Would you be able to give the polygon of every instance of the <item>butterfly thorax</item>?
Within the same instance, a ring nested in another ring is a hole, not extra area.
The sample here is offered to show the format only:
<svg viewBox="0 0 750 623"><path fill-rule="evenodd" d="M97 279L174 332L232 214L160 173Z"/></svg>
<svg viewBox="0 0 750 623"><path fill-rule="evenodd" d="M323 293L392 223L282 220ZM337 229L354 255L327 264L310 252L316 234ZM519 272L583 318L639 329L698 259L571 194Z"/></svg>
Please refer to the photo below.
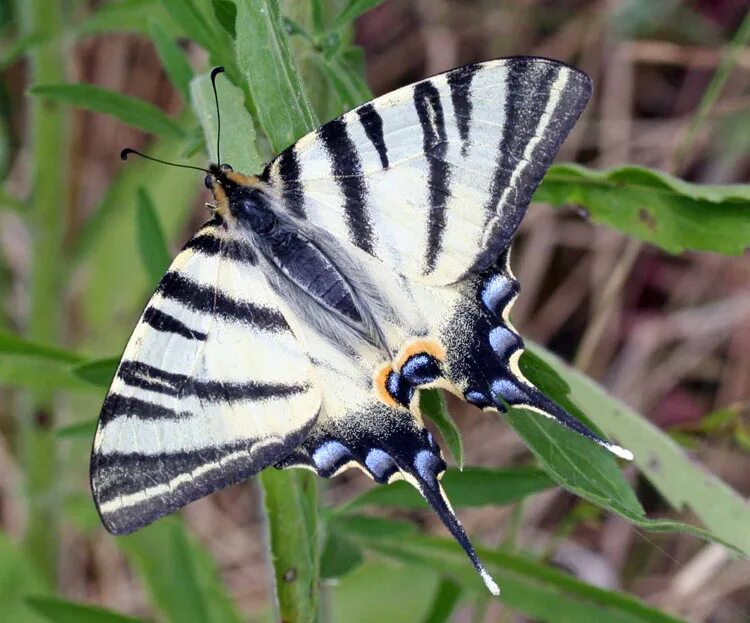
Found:
<svg viewBox="0 0 750 623"><path fill-rule="evenodd" d="M273 201L258 178L233 171L229 165L211 165L205 184L211 189L217 203L216 214L238 235L250 237L265 259L278 270L283 279L300 289L321 306L364 333L370 333L369 328L363 319L365 313L362 305L347 278L327 253L317 244L307 236L289 219L272 207Z"/></svg>

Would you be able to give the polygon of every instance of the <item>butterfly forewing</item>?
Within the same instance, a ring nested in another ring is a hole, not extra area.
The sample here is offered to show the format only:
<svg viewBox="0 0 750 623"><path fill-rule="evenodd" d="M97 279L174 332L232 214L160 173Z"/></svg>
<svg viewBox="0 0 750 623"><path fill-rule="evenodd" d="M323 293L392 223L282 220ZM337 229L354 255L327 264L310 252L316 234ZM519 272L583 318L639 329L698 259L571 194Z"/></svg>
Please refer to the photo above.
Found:
<svg viewBox="0 0 750 623"><path fill-rule="evenodd" d="M298 343L284 315L283 304L269 287L257 264L257 256L247 241L233 236L220 222L205 225L178 255L147 306L125 350L101 413L93 449L91 469L92 490L105 526L114 533L128 533L212 491L238 481L283 458L304 439L320 410L321 397L310 361Z"/></svg>
<svg viewBox="0 0 750 623"><path fill-rule="evenodd" d="M539 182L590 97L591 83L586 75L559 62L526 57L499 60L462 67L384 95L330 122L286 150L266 167L264 178L274 187L289 213L378 258L401 273L437 285L455 282L472 270L486 269L509 243Z"/></svg>

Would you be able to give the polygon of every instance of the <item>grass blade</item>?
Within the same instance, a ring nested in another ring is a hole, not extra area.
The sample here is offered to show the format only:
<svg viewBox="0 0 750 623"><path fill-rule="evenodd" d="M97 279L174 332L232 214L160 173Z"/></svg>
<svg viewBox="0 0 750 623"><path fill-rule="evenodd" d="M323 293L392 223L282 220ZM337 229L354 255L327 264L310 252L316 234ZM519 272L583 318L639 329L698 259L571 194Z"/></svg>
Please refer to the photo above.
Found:
<svg viewBox="0 0 750 623"><path fill-rule="evenodd" d="M464 508L491 505L506 505L520 500L528 496L554 486L554 482L545 471L534 468L515 468L498 470L475 467L470 467L462 471L448 470L442 480L444 486L454 508ZM411 484L403 482L396 482L390 485L376 487L340 507L337 512L347 512L367 506L410 508L429 508Z"/></svg>
<svg viewBox="0 0 750 623"><path fill-rule="evenodd" d="M26 600L30 608L52 623L139 623L138 619L124 616L110 610L86 604L81 604L54 597L31 597Z"/></svg>
<svg viewBox="0 0 750 623"><path fill-rule="evenodd" d="M172 85L182 94L184 101L188 102L190 97L189 88L190 81L193 76L193 71L182 49L167 33L157 21L149 20L148 32L155 46L162 65Z"/></svg>
<svg viewBox="0 0 750 623"><path fill-rule="evenodd" d="M589 623L600 619L609 623L680 623L680 620L658 611L625 594L593 587L549 566L544 565L524 556L484 549L480 547L476 551L489 571L501 586L503 603L533 618L558 623ZM366 548L393 559L431 569L438 569L465 590L484 594L485 589L473 568L465 561L465 555L452 540L412 534L409 538L394 537L392 533L362 530L355 524L337 520L336 524L350 539Z"/></svg>
<svg viewBox="0 0 750 623"><path fill-rule="evenodd" d="M42 84L31 87L29 92L33 95L42 99L71 105L95 112L112 116L127 124L153 134L171 137L182 137L184 133L179 123L154 106L144 101L92 85L91 84Z"/></svg>
<svg viewBox="0 0 750 623"><path fill-rule="evenodd" d="M210 554L189 538L181 522L174 518L166 518L134 534L115 540L133 566L138 570L155 606L160 610L174 623L238 623L242 620L232 604L231 599L223 587Z"/></svg>
<svg viewBox="0 0 750 623"><path fill-rule="evenodd" d="M463 469L463 444L460 431L447 409L446 403L443 395L440 391L432 389L433 390L420 390L420 410L423 415L427 417L434 423L444 440L459 469Z"/></svg>
<svg viewBox="0 0 750 623"><path fill-rule="evenodd" d="M139 188L136 219L136 236L141 259L152 284L154 288L163 276L170 264L170 256L160 222L154 206L147 191L143 188Z"/></svg>

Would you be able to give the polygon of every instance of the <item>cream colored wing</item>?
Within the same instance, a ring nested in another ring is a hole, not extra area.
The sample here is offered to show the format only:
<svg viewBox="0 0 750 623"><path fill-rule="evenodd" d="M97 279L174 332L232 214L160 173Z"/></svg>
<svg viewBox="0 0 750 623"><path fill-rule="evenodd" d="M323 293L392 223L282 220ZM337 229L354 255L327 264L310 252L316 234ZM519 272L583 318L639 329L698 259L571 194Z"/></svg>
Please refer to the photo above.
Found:
<svg viewBox="0 0 750 623"><path fill-rule="evenodd" d="M257 255L246 241L231 236L220 220L206 224L177 256L149 302L126 347L101 412L91 458L91 483L97 508L108 531L118 534L131 532L200 497L245 478L284 457L304 439L319 414L322 394L314 379L314 369L286 320L284 307L257 266Z"/></svg>
<svg viewBox="0 0 750 623"><path fill-rule="evenodd" d="M389 93L331 121L288 148L268 165L261 178L271 185L289 213L298 219L301 227L322 228L336 238L378 258L402 274L435 285L453 283L473 270L484 270L507 248L541 179L590 97L591 85L588 76L558 61L538 58L518 57L465 66Z"/></svg>

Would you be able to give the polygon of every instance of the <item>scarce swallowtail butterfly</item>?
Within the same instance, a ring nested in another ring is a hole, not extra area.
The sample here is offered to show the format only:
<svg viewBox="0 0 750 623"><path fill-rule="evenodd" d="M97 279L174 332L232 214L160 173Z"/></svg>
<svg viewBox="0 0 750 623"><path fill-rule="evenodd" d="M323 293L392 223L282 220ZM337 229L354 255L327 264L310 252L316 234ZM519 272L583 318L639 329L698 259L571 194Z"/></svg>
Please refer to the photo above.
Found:
<svg viewBox="0 0 750 623"><path fill-rule="evenodd" d="M518 369L523 343L507 317L520 288L509 266L509 246L538 184L590 97L591 83L586 75L562 63L542 58L517 57L464 66L381 96L329 122L284 150L256 176L236 172L227 164L211 164L204 182L214 195L213 216L184 246L159 284L129 340L101 412L91 458L91 486L104 526L114 535L132 532L202 496L250 477L266 467L306 467L327 478L357 466L380 484L405 479L421 493L468 555L492 594L499 590L482 565L439 483L446 466L439 446L422 421L419 398L423 388L443 388L482 410L503 411L507 405L522 406L554 419L626 459L631 453L598 437L534 387Z"/></svg>

